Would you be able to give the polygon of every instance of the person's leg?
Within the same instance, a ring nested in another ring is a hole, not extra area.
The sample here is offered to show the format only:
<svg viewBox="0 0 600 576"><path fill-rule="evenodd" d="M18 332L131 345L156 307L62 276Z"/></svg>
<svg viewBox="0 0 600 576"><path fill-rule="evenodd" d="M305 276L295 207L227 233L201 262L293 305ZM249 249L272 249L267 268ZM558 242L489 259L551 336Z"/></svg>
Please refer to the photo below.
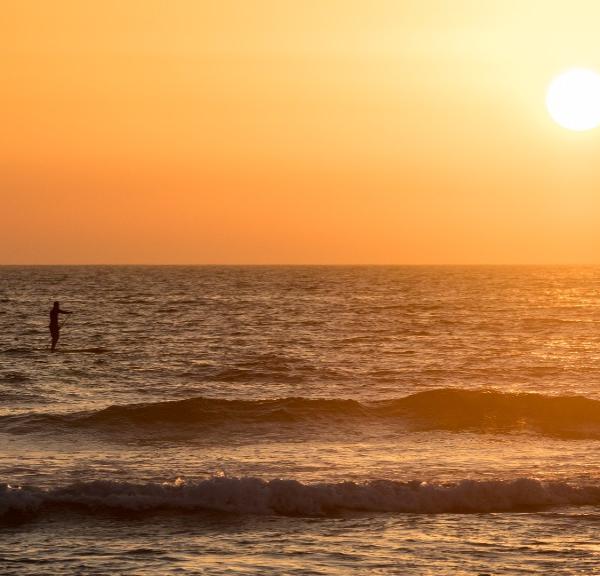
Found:
<svg viewBox="0 0 600 576"><path fill-rule="evenodd" d="M52 338L51 351L54 352L58 341L59 339L59 331L54 329L51 333Z"/></svg>

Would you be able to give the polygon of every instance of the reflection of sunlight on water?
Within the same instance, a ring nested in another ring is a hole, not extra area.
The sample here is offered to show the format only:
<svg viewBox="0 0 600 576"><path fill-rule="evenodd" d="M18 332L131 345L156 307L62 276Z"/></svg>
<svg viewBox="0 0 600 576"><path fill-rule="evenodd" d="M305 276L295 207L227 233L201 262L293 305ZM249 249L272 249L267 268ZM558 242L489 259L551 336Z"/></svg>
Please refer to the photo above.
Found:
<svg viewBox="0 0 600 576"><path fill-rule="evenodd" d="M362 437L358 443L347 442L348 430L343 430L326 440L311 439L304 442L298 440L250 438L239 432L230 436L230 443L226 446L210 437L187 438L183 444L168 442L147 442L121 443L118 438L105 437L94 442L77 435L57 440L39 439L39 450L30 449L30 439L3 435L5 448L0 455L0 466L16 484L53 485L58 477L66 481L92 481L102 472L123 480L139 479L143 481L204 478L211 476L258 476L264 478L293 478L306 482L373 479L445 481L465 478L486 479L531 476L542 479L583 480L595 477L600 472L596 457L597 441L577 441L541 438L528 434L496 435L435 432L399 433L389 429L377 430L370 428L371 438L356 430Z"/></svg>
<svg viewBox="0 0 600 576"><path fill-rule="evenodd" d="M35 550L44 550L48 558L67 567L76 562L104 568L111 565L121 572L137 570L141 563L149 573L164 574L176 567L181 571L218 575L225 571L268 574L319 574L338 576L356 572L391 574L494 574L509 570L517 573L524 566L534 574L565 574L565 565L573 573L592 573L597 562L596 521L581 514L566 512L562 514L414 515L389 515L307 519L301 518L217 516L211 515L153 516L150 523L141 520L127 522L121 518L101 517L92 522L87 518L72 518L70 522L38 523L28 529L28 538ZM3 537L8 559L20 554L22 533L8 530ZM38 567L25 566L22 574L33 575ZM127 526L127 537L114 538L115 531L120 534ZM49 537L60 528L61 540Z"/></svg>
<svg viewBox="0 0 600 576"><path fill-rule="evenodd" d="M455 267L305 268L74 268L68 271L38 268L2 270L2 288L11 302L2 315L9 329L0 333L0 475L14 486L49 488L100 481L182 486L208 477L339 483L378 480L455 483L465 480L554 479L578 485L594 484L599 476L595 403L576 407L515 396L520 392L600 398L600 268ZM595 565L595 509L577 507L538 513L473 515L468 517L355 513L324 519L261 517L201 513L170 515L164 510L132 519L105 512L96 516L39 518L26 536L9 533L2 544L23 555L30 549L69 562L99 563L98 544L121 571L146 569L159 575L174 563L178 568L290 573L346 574L357 568L376 573L427 573L437 567L447 573L496 573L495 567L533 566L540 574L558 573L562 562L584 573ZM60 340L65 354L47 355L46 301L51 301L59 281L65 304L77 311ZM62 538L48 549L48 535L56 533L58 522ZM414 412L407 414L402 398L427 391L408 401ZM467 393L488 388L503 394ZM232 408L217 403L224 399L237 402ZM439 391L447 387L458 393L449 396Z"/></svg>

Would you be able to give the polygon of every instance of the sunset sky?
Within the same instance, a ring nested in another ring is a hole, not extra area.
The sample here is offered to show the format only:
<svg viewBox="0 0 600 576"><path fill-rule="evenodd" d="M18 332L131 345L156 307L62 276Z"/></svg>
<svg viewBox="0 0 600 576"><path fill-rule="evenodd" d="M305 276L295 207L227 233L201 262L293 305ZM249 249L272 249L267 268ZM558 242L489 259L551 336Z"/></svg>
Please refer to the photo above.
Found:
<svg viewBox="0 0 600 576"><path fill-rule="evenodd" d="M600 262L600 128L577 134L552 123L544 104L548 83L560 72L575 65L600 70L600 5L597 1L459 0L438 1L274 0L138 0L10 0L3 3L0 24L0 68L2 72L0 162L0 263L318 263L345 264L596 263Z"/></svg>

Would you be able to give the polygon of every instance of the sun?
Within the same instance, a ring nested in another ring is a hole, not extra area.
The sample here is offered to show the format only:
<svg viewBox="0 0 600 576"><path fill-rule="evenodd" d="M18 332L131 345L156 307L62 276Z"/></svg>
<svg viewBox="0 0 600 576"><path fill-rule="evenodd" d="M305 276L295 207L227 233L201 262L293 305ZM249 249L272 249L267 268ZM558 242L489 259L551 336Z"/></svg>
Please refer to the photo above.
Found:
<svg viewBox="0 0 600 576"><path fill-rule="evenodd" d="M585 131L597 127L600 123L600 75L593 70L580 68L573 68L555 77L547 90L546 103L550 115L556 123L567 129L575 131Z"/></svg>

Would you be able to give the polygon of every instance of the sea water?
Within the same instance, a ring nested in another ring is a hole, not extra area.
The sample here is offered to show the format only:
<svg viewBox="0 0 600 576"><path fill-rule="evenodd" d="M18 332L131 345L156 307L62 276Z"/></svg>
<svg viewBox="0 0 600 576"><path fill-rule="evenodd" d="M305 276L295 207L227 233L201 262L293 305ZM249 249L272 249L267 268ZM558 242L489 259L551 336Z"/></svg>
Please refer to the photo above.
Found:
<svg viewBox="0 0 600 576"><path fill-rule="evenodd" d="M600 573L600 467L600 267L97 267L0 267L0 574L587 574ZM68 311L56 354L49 351L48 314L55 299Z"/></svg>

